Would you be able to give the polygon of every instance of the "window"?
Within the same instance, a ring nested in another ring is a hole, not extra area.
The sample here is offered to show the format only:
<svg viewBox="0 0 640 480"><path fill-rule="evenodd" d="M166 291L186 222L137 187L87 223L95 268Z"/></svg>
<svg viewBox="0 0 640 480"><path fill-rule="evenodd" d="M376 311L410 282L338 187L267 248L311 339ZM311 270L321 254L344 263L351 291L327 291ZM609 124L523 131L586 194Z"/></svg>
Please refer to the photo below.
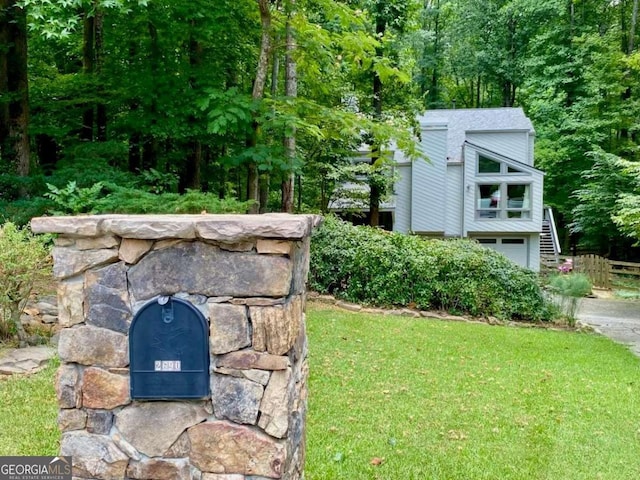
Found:
<svg viewBox="0 0 640 480"><path fill-rule="evenodd" d="M478 173L501 173L501 163L481 155L480 155L478 159Z"/></svg>
<svg viewBox="0 0 640 480"><path fill-rule="evenodd" d="M527 219L531 218L531 188L530 184L514 184L503 182L502 183L480 184L477 185L477 199L476 218L481 219Z"/></svg>
<svg viewBox="0 0 640 480"><path fill-rule="evenodd" d="M527 174L527 173L515 167L510 166L503 162L498 161L490 158L483 155L478 155L478 168L477 170L478 174L492 174L496 175L511 174Z"/></svg>

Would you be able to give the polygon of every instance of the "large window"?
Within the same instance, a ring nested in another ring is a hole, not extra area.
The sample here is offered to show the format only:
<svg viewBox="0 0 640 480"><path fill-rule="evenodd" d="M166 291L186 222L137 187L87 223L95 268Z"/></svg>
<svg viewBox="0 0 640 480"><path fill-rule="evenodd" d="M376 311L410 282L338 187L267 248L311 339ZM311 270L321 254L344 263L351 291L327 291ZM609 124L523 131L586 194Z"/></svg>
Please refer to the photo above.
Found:
<svg viewBox="0 0 640 480"><path fill-rule="evenodd" d="M502 183L478 184L476 194L477 202L476 217L479 219L531 219L531 184Z"/></svg>
<svg viewBox="0 0 640 480"><path fill-rule="evenodd" d="M517 174L521 174L526 173L521 170L515 167L506 164L506 163L495 160L490 158L483 155L478 155L478 164L477 173L481 175L488 175Z"/></svg>

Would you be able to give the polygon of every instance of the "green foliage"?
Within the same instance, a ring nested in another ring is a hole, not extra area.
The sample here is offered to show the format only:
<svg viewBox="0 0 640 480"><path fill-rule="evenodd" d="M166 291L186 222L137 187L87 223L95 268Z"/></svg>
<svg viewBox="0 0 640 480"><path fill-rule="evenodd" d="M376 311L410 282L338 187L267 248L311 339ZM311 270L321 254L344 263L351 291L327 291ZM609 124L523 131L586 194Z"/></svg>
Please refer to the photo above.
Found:
<svg viewBox="0 0 640 480"><path fill-rule="evenodd" d="M591 293L592 284L586 275L578 273L571 273L569 274L557 275L551 278L548 285L557 293L564 296L577 298L581 298Z"/></svg>
<svg viewBox="0 0 640 480"><path fill-rule="evenodd" d="M610 249L613 244L629 243L622 238L623 234L614 222L613 218L618 212L620 207L617 202L621 195L632 191L633 183L633 177L624 171L624 161L618 156L599 150L587 154L594 160L591 168L581 174L581 181L582 185L573 195L579 202L572 212L574 220L570 227L573 232L581 234L581 244L592 250L597 249L601 245L608 245Z"/></svg>
<svg viewBox="0 0 640 480"><path fill-rule="evenodd" d="M55 215L59 215L70 214L75 215L83 213L94 213L94 205L100 196L103 185L100 181L90 187L78 188L76 181L72 181L62 188L58 188L51 184L46 184L50 191L44 195L53 201L61 210L51 211Z"/></svg>
<svg viewBox="0 0 640 480"><path fill-rule="evenodd" d="M622 169L622 172L631 184L630 188L620 193L616 202L616 209L612 218L614 222L625 235L635 240L638 245L640 242L640 164L635 162L620 160L619 164Z"/></svg>
<svg viewBox="0 0 640 480"><path fill-rule="evenodd" d="M17 225L24 226L28 224L31 218L44 215L56 208L55 204L50 200L43 197L36 197L32 198L28 198L11 201L4 201L0 200L0 223L11 222Z"/></svg>
<svg viewBox="0 0 640 480"><path fill-rule="evenodd" d="M140 172L140 179L137 181L140 188L145 189L152 193L158 194L168 192L173 192L177 191L179 179L177 175L173 173L163 173L153 168L149 168L151 169Z"/></svg>
<svg viewBox="0 0 640 480"><path fill-rule="evenodd" d="M590 280L586 275L578 273L570 273L557 275L551 278L549 282L549 288L554 295L556 304L564 315L570 326L575 325L576 319L576 315L580 299L591 293L592 286Z"/></svg>
<svg viewBox="0 0 640 480"><path fill-rule="evenodd" d="M251 202L243 202L233 199L220 199L215 194L193 190L188 190L185 194L169 193L155 194L129 188L115 188L107 195L96 202L95 209L96 213L118 213L122 214L151 213L191 214L208 213L246 213Z"/></svg>
<svg viewBox="0 0 640 480"><path fill-rule="evenodd" d="M35 282L45 274L49 259L49 253L45 245L46 240L42 237L33 236L26 228L19 228L14 223L6 222L0 230L0 339L5 339L17 333L21 342L28 341L20 322L20 315L26 304Z"/></svg>
<svg viewBox="0 0 640 480"><path fill-rule="evenodd" d="M534 320L548 320L550 314L535 274L514 264L504 256L468 240L429 240L418 237L386 232L378 229L354 226L330 216L314 234L311 251L310 285L313 289L355 302L377 305L413 305L423 309L442 309L457 313L468 313L472 315Z"/></svg>
<svg viewBox="0 0 640 480"><path fill-rule="evenodd" d="M99 182L87 188L79 188L75 182L69 182L66 187L59 189L53 185L49 185L50 191L46 196L52 200L59 209L48 212L56 215L90 213L96 214L115 213L125 214L162 213L184 214L209 213L246 213L251 202L241 202L234 199L221 199L211 193L189 190L185 194L169 193L152 193L148 191ZM170 178L162 175L161 179Z"/></svg>

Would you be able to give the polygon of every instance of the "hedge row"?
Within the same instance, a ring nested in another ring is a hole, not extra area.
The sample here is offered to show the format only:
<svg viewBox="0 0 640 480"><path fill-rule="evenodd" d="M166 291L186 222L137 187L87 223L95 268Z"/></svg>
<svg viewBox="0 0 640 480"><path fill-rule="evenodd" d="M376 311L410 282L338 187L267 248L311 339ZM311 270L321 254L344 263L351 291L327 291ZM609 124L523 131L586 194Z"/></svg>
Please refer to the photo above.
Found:
<svg viewBox="0 0 640 480"><path fill-rule="evenodd" d="M349 301L378 306L414 306L421 309L439 309L458 314L464 313L476 316L493 316L503 319L548 320L551 314L549 306L545 300L536 274L515 264L499 253L482 247L472 240L436 240L388 232L368 227L357 227L329 215L321 227L315 232L311 246L310 287L321 293L327 293Z"/></svg>

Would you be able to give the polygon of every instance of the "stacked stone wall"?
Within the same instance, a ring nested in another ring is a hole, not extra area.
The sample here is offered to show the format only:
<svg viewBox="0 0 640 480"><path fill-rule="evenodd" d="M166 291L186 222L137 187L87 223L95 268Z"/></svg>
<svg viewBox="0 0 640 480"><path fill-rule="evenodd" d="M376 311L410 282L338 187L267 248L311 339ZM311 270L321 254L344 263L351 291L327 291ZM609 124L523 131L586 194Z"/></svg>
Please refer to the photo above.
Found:
<svg viewBox="0 0 640 480"><path fill-rule="evenodd" d="M73 455L74 479L147 479L256 480L266 478L298 479L303 477L308 366L304 310L310 232L317 219L311 216L204 216L100 216L33 219L33 231L59 233L53 252L55 276L58 282L59 355L61 364L56 376L56 392L60 408L58 422L62 432L61 455ZM131 401L128 332L137 311L160 296L174 296L189 302L203 313L209 324L210 396L200 400Z"/></svg>

